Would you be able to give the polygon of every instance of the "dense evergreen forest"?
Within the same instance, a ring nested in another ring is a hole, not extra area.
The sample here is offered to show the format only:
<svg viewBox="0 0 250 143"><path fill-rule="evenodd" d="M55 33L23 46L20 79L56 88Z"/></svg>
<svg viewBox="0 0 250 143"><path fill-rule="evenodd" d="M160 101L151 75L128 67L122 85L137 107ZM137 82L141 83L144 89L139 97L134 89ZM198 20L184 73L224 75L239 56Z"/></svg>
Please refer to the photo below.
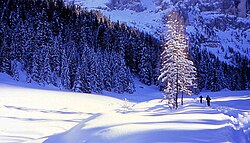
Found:
<svg viewBox="0 0 250 143"><path fill-rule="evenodd" d="M112 22L97 11L88 11L75 5L66 6L62 0L9 0L0 2L1 9L0 40L1 49L0 47L0 72L4 72L12 76L18 81L18 64L20 63L23 70L27 72L27 82L35 81L42 85L48 84L52 84L59 87L81 92L101 92L102 90L113 91L120 93L126 92L133 93L135 89L131 72L140 77L140 80L146 84L150 85L156 82L156 78L157 72L152 69L156 69L160 46L159 42L151 36L136 30L118 22Z"/></svg>
<svg viewBox="0 0 250 143"><path fill-rule="evenodd" d="M233 63L223 62L218 57L213 54L212 54L206 49L201 49L200 47L200 43L202 43L202 37L200 37L196 35L195 37L191 36L190 40L191 46L189 53L192 58L197 69L198 88L201 89L205 89L213 91L217 91L221 90L225 88L232 90L243 90L250 89L250 60L246 57L242 56L241 57L239 53L232 50L231 53L234 56L230 57L235 61Z"/></svg>
<svg viewBox="0 0 250 143"><path fill-rule="evenodd" d="M8 74L18 81L20 69L26 73L26 79L27 83L36 82L42 85L52 84L58 87L80 92L91 93L99 93L105 90L120 93L126 92L131 93L135 92L134 81L134 76L139 77L140 81L148 85L157 84L157 78L159 75L159 61L161 53L161 42L150 35L139 31L133 28L119 22L112 22L97 11L83 9L76 5L67 5L61 0L6 0L0 2L0 71ZM245 89L249 88L250 74L249 61L238 56L238 66L230 66L219 61L216 57L205 50L199 49L199 44L193 42L193 46L190 50L190 58L195 61L195 65L198 69L198 80L200 89L204 88L216 91L225 88L236 90ZM197 41L198 37L193 37L197 40L189 39L192 41Z"/></svg>

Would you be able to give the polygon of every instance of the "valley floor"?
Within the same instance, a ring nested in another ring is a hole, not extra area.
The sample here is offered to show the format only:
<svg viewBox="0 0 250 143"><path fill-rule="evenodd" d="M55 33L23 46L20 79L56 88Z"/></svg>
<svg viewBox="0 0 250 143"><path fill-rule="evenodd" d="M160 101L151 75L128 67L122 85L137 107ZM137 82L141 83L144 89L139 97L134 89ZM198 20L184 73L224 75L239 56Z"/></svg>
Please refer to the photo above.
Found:
<svg viewBox="0 0 250 143"><path fill-rule="evenodd" d="M210 92L203 92L199 95L184 98L184 105L177 110L170 110L164 102L161 102L161 94L154 85L150 87L137 83L137 92L131 95L127 94L120 95L112 93L106 92L102 95L86 94L48 90L54 88L48 87L43 87L46 89L36 89L36 86L24 87L23 84L18 84L10 82L0 74L0 143L65 143L185 143L223 143L227 142L238 143L245 143L250 142L250 91L224 91L212 93ZM210 95L212 99L211 107L207 107L205 103L200 104L197 97L201 95Z"/></svg>

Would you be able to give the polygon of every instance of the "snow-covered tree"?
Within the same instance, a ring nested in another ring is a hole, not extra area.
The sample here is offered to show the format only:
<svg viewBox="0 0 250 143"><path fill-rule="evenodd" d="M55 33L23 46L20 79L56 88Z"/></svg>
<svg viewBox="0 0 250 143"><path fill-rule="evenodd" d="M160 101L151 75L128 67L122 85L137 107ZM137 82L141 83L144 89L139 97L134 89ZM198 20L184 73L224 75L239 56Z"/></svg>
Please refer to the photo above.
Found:
<svg viewBox="0 0 250 143"><path fill-rule="evenodd" d="M91 75L90 76L90 81L91 89L92 91L97 93L101 93L101 86L102 88L101 77L102 75L97 74L100 73L101 73L99 65L100 67L101 65L99 63L101 57L98 57L99 53L100 52L96 53L95 54L94 49L91 49L88 54L88 56L87 54L89 61L88 59L88 64Z"/></svg>
<svg viewBox="0 0 250 143"><path fill-rule="evenodd" d="M61 63L62 61L61 70L61 83L64 88L69 89L70 89L70 82L69 67L68 56L66 55L66 51L64 48L62 55Z"/></svg>
<svg viewBox="0 0 250 143"><path fill-rule="evenodd" d="M87 61L88 59L87 58L88 46L86 45L84 49L84 53L83 53L81 58L82 64L82 68L83 70L81 74L83 82L82 80L82 92L87 93L91 93L91 78L90 74L91 76L90 70L88 66L88 61ZM86 44L88 43L84 43Z"/></svg>
<svg viewBox="0 0 250 143"><path fill-rule="evenodd" d="M144 83L148 85L151 85L152 83L152 75L153 73L151 64L150 59L151 61L150 55L150 51L148 47L146 47L145 43L142 43L141 46L141 51L140 49L139 54L140 58L138 66L140 71L139 70L139 75L141 78L140 80Z"/></svg>
<svg viewBox="0 0 250 143"><path fill-rule="evenodd" d="M49 51L48 47L49 49L48 45L44 50L45 50L44 53L45 55L43 64L42 73L43 79L46 84L51 84L52 80L52 75L50 61L49 55Z"/></svg>
<svg viewBox="0 0 250 143"><path fill-rule="evenodd" d="M78 63L78 67L76 73L76 77L74 82L73 89L75 92L82 92L82 86L83 88L82 83L83 85L82 80L82 75L81 74L82 70L81 65L82 64Z"/></svg>
<svg viewBox="0 0 250 143"><path fill-rule="evenodd" d="M56 36L52 47L50 53L50 62L52 73L52 84L56 86L59 86L60 82L59 80L60 74L60 70L61 62L60 64L61 53L63 45L61 36L61 32L57 37Z"/></svg>
<svg viewBox="0 0 250 143"><path fill-rule="evenodd" d="M18 65L16 60L13 60L11 63L12 75L13 79L17 81L19 81L19 76Z"/></svg>
<svg viewBox="0 0 250 143"><path fill-rule="evenodd" d="M182 99L183 99L183 94L191 94L192 92L192 87L196 85L195 81L196 71L192 61L188 59L188 44L185 33L185 28L184 23L182 19L179 15L177 11L174 11L169 13L167 17L167 25L168 29L167 34L167 41L164 47L164 50L161 55L161 62L162 66L160 71L161 73L159 77L159 81L160 80L165 84L167 89L164 90L165 95L164 96L165 99L173 98L175 102L175 107L177 110L178 106L178 98L179 92L182 92ZM182 104L183 104L183 100L182 100Z"/></svg>
<svg viewBox="0 0 250 143"><path fill-rule="evenodd" d="M42 79L41 79L40 75L42 74L40 74L41 70L41 63L40 65L41 61L39 60L41 60L39 55L41 54L37 52L38 53L34 53L32 59L33 57L32 66L31 76L34 81L40 84Z"/></svg>
<svg viewBox="0 0 250 143"><path fill-rule="evenodd" d="M103 78L104 89L108 91L111 91L112 85L112 78L111 63L111 57L107 51L106 49L104 52L103 59L103 63L102 67L103 71L104 79Z"/></svg>

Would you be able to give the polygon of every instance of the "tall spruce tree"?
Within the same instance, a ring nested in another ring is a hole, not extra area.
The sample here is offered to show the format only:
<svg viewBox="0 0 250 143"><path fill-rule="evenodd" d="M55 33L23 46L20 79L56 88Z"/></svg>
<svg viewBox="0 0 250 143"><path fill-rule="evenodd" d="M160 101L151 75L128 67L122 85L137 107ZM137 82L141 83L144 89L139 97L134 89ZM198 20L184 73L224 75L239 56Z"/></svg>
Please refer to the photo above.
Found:
<svg viewBox="0 0 250 143"><path fill-rule="evenodd" d="M62 55L61 61L62 65L61 66L61 71L60 69L61 73L61 77L60 75L61 79L61 83L60 86L61 84L64 88L69 89L70 89L70 75L69 71L70 73L69 66L69 61L68 57L66 53L66 51L64 48Z"/></svg>
<svg viewBox="0 0 250 143"><path fill-rule="evenodd" d="M192 61L188 59L187 50L188 52L188 47L187 40L185 34L185 29L184 23L182 19L179 15L177 11L173 11L171 12L170 12L167 18L167 25L168 29L167 36L167 41L164 47L164 51L161 55L161 62L162 66L160 71L161 73L159 77L160 80L165 84L164 97L166 99L173 98L174 102L175 101L174 105L177 110L178 106L178 99L179 93L181 90L182 94L182 99L183 99L183 94L191 94L192 92L191 87L195 85L195 82L196 70L194 66ZM183 100L182 100L182 104L183 104Z"/></svg>

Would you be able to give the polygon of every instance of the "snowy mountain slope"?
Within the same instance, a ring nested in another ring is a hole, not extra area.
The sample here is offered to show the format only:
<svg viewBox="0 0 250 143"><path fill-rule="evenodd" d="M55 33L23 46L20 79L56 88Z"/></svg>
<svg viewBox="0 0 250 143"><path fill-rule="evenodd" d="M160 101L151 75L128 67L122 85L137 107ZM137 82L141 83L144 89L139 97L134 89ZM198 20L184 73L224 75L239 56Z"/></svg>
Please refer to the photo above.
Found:
<svg viewBox="0 0 250 143"><path fill-rule="evenodd" d="M241 18L230 15L227 15L216 12L202 12L198 14L194 11L190 12L189 16L190 16L189 20L190 24L187 31L190 36L196 35L196 39L199 39L198 43L200 44L200 48L206 49L218 57L220 60L233 65L237 65L236 59L235 55L240 55L241 57L245 57L250 60L250 20L246 18Z"/></svg>
<svg viewBox="0 0 250 143"><path fill-rule="evenodd" d="M134 0L121 1L113 0L115 1L107 0L100 0L102 1L94 0L74 0L74 3L79 5L83 7L86 7L90 9L100 10L105 16L110 17L112 21L118 21L118 20L125 23L130 26L135 27L143 31L149 32L150 33L158 37L160 32L161 34L164 30L163 27L165 25L162 20L163 16L170 10L164 7L167 7L169 2L168 0L163 1L159 0L142 0L132 1ZM66 0L67 3L71 3L73 1L71 0ZM111 3L115 3L112 6L111 5L110 7Z"/></svg>
<svg viewBox="0 0 250 143"><path fill-rule="evenodd" d="M185 105L180 107L177 111L170 110L161 99L161 93L154 88L145 85L137 84L138 91L132 95L118 95L107 92L108 96L57 91L51 91L24 87L20 87L21 82L15 82L3 73L0 77L1 82L0 87L1 98L0 103L0 142L3 143L11 142L16 143L22 142L27 143L87 143L148 143L164 142L167 143L179 142L196 143L220 143L224 142L241 143L247 143L250 138L250 109L248 105L250 100L250 91L237 91L239 92L223 91L214 93L206 92L202 92L201 95L205 96L209 94L212 98L212 107L207 107L204 102L203 104L198 103L198 96L186 97L184 101ZM159 98L152 100L152 93ZM135 101L134 97L137 97Z"/></svg>
<svg viewBox="0 0 250 143"><path fill-rule="evenodd" d="M70 4L73 2L76 4L80 5L81 6L90 8L99 9L97 8L101 9L100 8L104 9L107 8L106 3L108 3L109 0L76 0L72 1L70 0L66 0L64 1Z"/></svg>
<svg viewBox="0 0 250 143"><path fill-rule="evenodd" d="M175 7L180 10L186 21L186 25L189 27L188 31L189 37L200 35L204 38L201 42L200 48L207 49L221 60L235 66L235 55L245 56L250 60L250 43L249 39L250 27L249 28L250 22L249 16L245 18L235 17L237 9L232 9L236 6L234 2L215 1L199 0L196 1L186 0L182 2L175 1L173 6L170 0L138 0L134 1L130 0L123 1L115 0L105 0L101 1L93 0L77 0L75 3L91 9L98 9L113 21L117 21L118 20L136 28L154 35L159 38L165 34L166 29L164 21L164 16ZM193 17L198 17L197 21L193 21ZM195 29L194 31L190 31L190 29ZM193 13L196 9L197 11Z"/></svg>

